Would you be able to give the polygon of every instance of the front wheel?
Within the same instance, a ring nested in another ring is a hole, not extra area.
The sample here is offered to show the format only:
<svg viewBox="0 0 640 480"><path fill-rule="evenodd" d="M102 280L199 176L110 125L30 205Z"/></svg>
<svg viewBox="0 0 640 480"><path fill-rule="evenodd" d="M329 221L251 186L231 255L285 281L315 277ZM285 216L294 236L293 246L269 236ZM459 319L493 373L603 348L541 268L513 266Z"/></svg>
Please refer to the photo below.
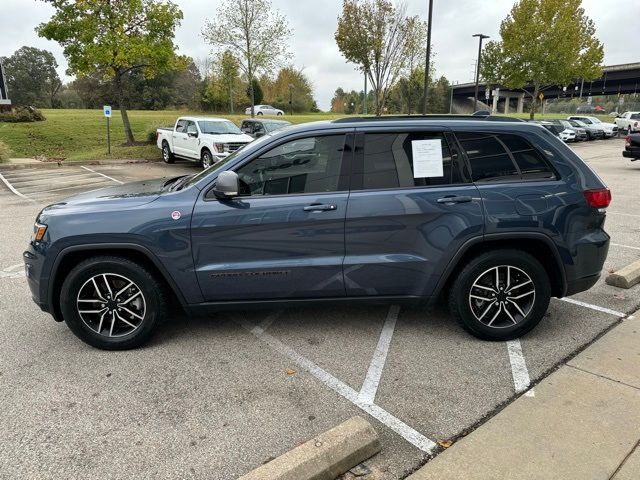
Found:
<svg viewBox="0 0 640 480"><path fill-rule="evenodd" d="M201 166L205 169L209 168L210 167L214 164L213 157L210 151L205 149L202 153L201 156Z"/></svg>
<svg viewBox="0 0 640 480"><path fill-rule="evenodd" d="M278 111L277 116L282 116L283 114L283 112L279 112Z"/></svg>
<svg viewBox="0 0 640 480"><path fill-rule="evenodd" d="M163 288L154 275L142 266L126 258L113 256L99 256L85 260L72 269L64 281L60 294L60 304L64 319L71 331L84 342L97 348L108 350L121 350L135 348L147 342L154 332L158 323L165 316L166 304Z"/></svg>
<svg viewBox="0 0 640 480"><path fill-rule="evenodd" d="M480 255L469 262L456 277L449 294L449 307L452 314L467 331L479 338L487 340L508 340L520 337L531 330L540 322L548 308L551 294L550 283L546 270L534 257L522 251L514 250L494 250Z"/></svg>
<svg viewBox="0 0 640 480"><path fill-rule="evenodd" d="M260 111L255 114L258 116L263 116L263 112Z"/></svg>

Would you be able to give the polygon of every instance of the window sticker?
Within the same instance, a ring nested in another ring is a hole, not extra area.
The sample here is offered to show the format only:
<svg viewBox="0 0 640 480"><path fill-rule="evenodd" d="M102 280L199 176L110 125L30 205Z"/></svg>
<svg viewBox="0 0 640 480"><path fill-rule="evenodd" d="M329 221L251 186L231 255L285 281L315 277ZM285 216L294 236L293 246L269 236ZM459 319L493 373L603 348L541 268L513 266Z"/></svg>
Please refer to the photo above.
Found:
<svg viewBox="0 0 640 480"><path fill-rule="evenodd" d="M441 139L431 139L429 140L418 140L412 141L413 167L413 174L414 178L443 177L443 159Z"/></svg>

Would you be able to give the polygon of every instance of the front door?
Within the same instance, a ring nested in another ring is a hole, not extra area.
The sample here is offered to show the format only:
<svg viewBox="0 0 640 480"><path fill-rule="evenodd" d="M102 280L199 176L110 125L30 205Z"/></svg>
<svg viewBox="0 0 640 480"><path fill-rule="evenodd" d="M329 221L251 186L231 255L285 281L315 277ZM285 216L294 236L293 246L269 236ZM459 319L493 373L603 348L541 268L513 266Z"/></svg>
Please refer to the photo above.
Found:
<svg viewBox="0 0 640 480"><path fill-rule="evenodd" d="M452 135L441 130L380 128L357 135L351 192L346 221L346 253L344 269L346 291L348 296L402 296L423 297L431 295L446 266L460 247L472 237L482 236L484 225L482 202L477 188L471 183L466 166Z"/></svg>
<svg viewBox="0 0 640 480"><path fill-rule="evenodd" d="M184 139L184 155L191 158L197 159L201 158L200 157L198 134L199 136L198 129L194 121L188 121L186 129L186 135Z"/></svg>
<svg viewBox="0 0 640 480"><path fill-rule="evenodd" d="M348 171L352 150L346 141L345 134L301 138L286 141L234 168L240 179L240 196L230 200L218 200L209 192L195 206L192 224L192 245L197 276L206 302L218 301L332 297L343 297L345 293L342 269L344 257L344 226L348 196Z"/></svg>

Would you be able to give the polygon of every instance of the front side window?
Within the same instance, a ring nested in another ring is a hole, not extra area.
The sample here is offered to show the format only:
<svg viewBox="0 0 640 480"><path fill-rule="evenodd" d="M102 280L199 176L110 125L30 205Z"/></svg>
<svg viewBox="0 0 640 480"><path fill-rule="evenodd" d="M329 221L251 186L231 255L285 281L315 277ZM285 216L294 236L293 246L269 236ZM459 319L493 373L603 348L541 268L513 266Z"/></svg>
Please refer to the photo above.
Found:
<svg viewBox="0 0 640 480"><path fill-rule="evenodd" d="M345 135L329 135L296 139L280 145L245 164L236 170L240 181L240 195L249 196L259 196L334 192L344 188L341 184L343 155L345 148Z"/></svg>
<svg viewBox="0 0 640 480"><path fill-rule="evenodd" d="M354 176L356 180L356 188L371 189L402 188L411 187L445 185L461 183L462 174L457 150L451 147L441 132L403 132L401 133L366 133L364 139L363 159L354 165ZM414 156L414 142L418 143L423 140L431 140L439 142L441 155L442 169L442 175L422 176L420 166L416 167Z"/></svg>
<svg viewBox="0 0 640 480"><path fill-rule="evenodd" d="M186 129L187 121L185 120L179 120L177 123L175 130L176 132L181 133L186 133Z"/></svg>

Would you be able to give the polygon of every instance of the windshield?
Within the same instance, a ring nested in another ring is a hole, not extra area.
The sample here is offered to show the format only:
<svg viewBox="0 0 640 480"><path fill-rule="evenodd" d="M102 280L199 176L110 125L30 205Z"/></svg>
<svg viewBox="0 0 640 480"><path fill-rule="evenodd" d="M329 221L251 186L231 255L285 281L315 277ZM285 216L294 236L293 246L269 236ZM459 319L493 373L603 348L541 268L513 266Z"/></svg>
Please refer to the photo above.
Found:
<svg viewBox="0 0 640 480"><path fill-rule="evenodd" d="M269 122L263 122L264 125L267 131L270 132L283 128L292 124L290 122L282 121L271 121Z"/></svg>
<svg viewBox="0 0 640 480"><path fill-rule="evenodd" d="M215 175L221 171L225 170L225 166L236 158L240 154L250 154L254 151L263 146L273 134L267 134L253 141L242 148L232 153L224 159L199 173L192 176L185 182L182 188L188 188L201 180L211 175Z"/></svg>
<svg viewBox="0 0 640 480"><path fill-rule="evenodd" d="M243 134L240 130L235 124L230 121L198 121L198 123L200 130L203 134Z"/></svg>
<svg viewBox="0 0 640 480"><path fill-rule="evenodd" d="M591 123L597 124L602 122L599 119L595 118L591 118Z"/></svg>
<svg viewBox="0 0 640 480"><path fill-rule="evenodd" d="M582 127L586 127L587 125L581 121L577 120L572 120L570 124Z"/></svg>

